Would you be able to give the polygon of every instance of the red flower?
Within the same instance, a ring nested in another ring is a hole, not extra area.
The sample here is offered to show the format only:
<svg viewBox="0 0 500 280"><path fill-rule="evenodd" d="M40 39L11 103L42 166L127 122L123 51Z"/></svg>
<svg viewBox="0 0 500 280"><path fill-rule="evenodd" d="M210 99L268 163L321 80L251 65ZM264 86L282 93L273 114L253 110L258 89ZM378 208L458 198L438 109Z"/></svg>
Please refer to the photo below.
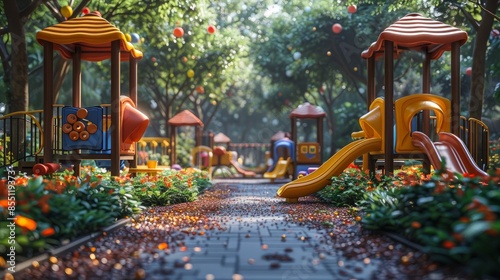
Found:
<svg viewBox="0 0 500 280"><path fill-rule="evenodd" d="M446 249L451 249L455 247L455 243L454 242L449 240L445 240L444 242L443 240L442 247Z"/></svg>
<svg viewBox="0 0 500 280"><path fill-rule="evenodd" d="M54 234L55 234L55 232L54 228L51 227L49 228L44 229L41 233L41 235L45 237L50 236Z"/></svg>

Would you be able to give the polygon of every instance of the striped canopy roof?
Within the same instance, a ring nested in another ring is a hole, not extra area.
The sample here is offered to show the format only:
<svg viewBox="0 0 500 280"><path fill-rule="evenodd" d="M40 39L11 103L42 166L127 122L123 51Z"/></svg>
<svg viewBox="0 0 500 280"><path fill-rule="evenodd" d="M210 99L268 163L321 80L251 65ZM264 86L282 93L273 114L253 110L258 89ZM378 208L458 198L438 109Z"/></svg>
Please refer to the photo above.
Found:
<svg viewBox="0 0 500 280"><path fill-rule="evenodd" d="M38 32L36 36L38 42L43 45L47 42L53 42L55 50L59 51L64 58L71 59L77 47L80 47L82 60L91 61L102 61L110 58L111 54L111 43L116 40L120 40L120 60L125 61L130 59L131 54L133 58L140 59L143 57L143 53L135 48L132 44L128 42L125 36L119 29L97 14L91 13L81 17L73 18L46 28Z"/></svg>
<svg viewBox="0 0 500 280"><path fill-rule="evenodd" d="M460 46L467 42L468 36L466 32L460 29L432 19L426 18L416 13L412 13L405 16L388 27L380 34L376 42L372 43L368 49L362 52L361 56L366 59L373 57L378 58L383 56L385 48L384 41L390 41L394 42L394 47L396 55L400 52L406 50L413 50L422 51L430 54L430 59L437 59L446 51L450 51L452 43L459 42Z"/></svg>

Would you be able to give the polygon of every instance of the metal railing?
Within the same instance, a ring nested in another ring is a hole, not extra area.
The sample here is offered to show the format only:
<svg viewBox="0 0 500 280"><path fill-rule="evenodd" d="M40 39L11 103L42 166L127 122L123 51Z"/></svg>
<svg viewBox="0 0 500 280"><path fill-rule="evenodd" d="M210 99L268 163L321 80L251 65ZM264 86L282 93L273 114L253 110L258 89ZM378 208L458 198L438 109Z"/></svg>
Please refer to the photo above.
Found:
<svg viewBox="0 0 500 280"><path fill-rule="evenodd" d="M168 138L162 137L142 137L140 141L137 144L137 154L138 152L137 160L137 164L142 165L146 164L148 160L153 159L158 160L161 165L167 165L168 158L170 150L170 142Z"/></svg>
<svg viewBox="0 0 500 280"><path fill-rule="evenodd" d="M37 162L42 155L43 149L43 127L41 122L43 115L43 110L35 110L10 113L0 117L0 167L12 165L16 166L25 162ZM460 131L459 136L466 145L478 166L484 170L488 169L489 157L489 130L486 124L475 118L467 118L462 116L460 122ZM168 161L169 149L169 139L162 137L143 137L137 144L138 158L138 164L145 164L147 160L154 156L157 160ZM63 148L62 139L62 126L67 120L63 120L62 111L63 105L54 105L55 110L53 121L54 137L52 145L54 154L67 154L71 152ZM269 148L268 144L242 143L231 143L231 147L241 155L253 162L259 162L265 151ZM111 123L109 116L109 105L101 105L103 109L103 140L102 151L110 151L110 144L106 133ZM435 121L431 115L431 122ZM251 155L247 154L252 151Z"/></svg>
<svg viewBox="0 0 500 280"><path fill-rule="evenodd" d="M465 142L473 158L479 167L485 171L487 171L489 163L489 129L485 123L477 119L473 118L469 118L467 124L467 141Z"/></svg>
<svg viewBox="0 0 500 280"><path fill-rule="evenodd" d="M36 161L36 157L42 152L43 146L43 130L40 121L42 117L43 110L36 110L34 111L25 111L10 113L1 117L0 118L0 166L3 167L11 165L19 165L20 162L27 161Z"/></svg>

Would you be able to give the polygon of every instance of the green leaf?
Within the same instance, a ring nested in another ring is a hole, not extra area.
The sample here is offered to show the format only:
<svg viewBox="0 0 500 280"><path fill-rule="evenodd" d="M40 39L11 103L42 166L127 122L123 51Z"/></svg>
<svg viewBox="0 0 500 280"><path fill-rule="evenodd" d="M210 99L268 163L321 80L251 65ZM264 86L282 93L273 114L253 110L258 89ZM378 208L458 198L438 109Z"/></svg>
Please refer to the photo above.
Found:
<svg viewBox="0 0 500 280"><path fill-rule="evenodd" d="M477 222L472 222L463 232L464 237L469 238L471 238L478 235L491 228L491 226L489 222L483 221L475 221Z"/></svg>

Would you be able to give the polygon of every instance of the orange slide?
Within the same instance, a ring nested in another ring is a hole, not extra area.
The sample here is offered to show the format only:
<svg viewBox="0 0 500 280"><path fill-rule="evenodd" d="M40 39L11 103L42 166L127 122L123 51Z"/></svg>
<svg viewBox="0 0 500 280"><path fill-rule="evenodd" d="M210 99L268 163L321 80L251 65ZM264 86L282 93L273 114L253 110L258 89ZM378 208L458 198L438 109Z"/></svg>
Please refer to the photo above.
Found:
<svg viewBox="0 0 500 280"><path fill-rule="evenodd" d="M484 178L488 178L489 176L486 172L479 168L468 151L465 145L460 138L453 134L446 132L439 132L439 142L434 142L425 134L416 130L411 134L412 140L412 144L422 150L428 157L432 166L436 169L442 169L442 161L444 160L447 169L453 172L463 174L467 173Z"/></svg>
<svg viewBox="0 0 500 280"><path fill-rule="evenodd" d="M298 198L312 194L324 188L332 177L341 174L345 168L356 159L366 153L381 150L382 141L381 138L371 138L369 139L363 139L352 142L345 146L324 163L316 170L308 175L288 183L281 187L277 192L277 196L286 198L286 202L297 202Z"/></svg>
<svg viewBox="0 0 500 280"><path fill-rule="evenodd" d="M236 171L246 177L255 177L256 175L256 173L252 171L246 170L240 165L238 161L234 160L230 160L230 164L236 169Z"/></svg>

